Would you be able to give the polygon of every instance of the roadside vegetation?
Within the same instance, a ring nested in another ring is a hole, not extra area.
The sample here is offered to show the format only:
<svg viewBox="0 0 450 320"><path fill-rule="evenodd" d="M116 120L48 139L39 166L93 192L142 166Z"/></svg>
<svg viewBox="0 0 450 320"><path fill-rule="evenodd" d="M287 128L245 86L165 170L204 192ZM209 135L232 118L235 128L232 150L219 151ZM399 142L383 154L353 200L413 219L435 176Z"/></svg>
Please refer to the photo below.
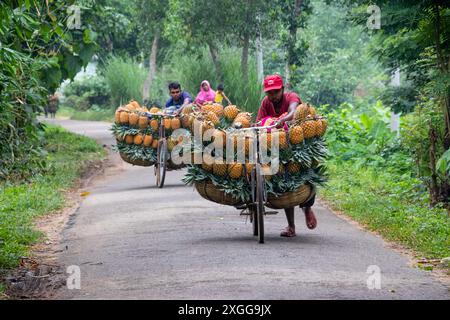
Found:
<svg viewBox="0 0 450 320"><path fill-rule="evenodd" d="M31 176L24 180L12 180L0 182L0 274L4 273L10 268L16 267L21 257L27 256L30 245L42 239L42 235L33 228L33 222L35 218L52 213L64 207L65 203L65 193L76 185L76 181L88 166L105 158L106 154L103 148L90 138L73 134L57 126L47 126L44 135L44 159L45 166L38 170Z"/></svg>

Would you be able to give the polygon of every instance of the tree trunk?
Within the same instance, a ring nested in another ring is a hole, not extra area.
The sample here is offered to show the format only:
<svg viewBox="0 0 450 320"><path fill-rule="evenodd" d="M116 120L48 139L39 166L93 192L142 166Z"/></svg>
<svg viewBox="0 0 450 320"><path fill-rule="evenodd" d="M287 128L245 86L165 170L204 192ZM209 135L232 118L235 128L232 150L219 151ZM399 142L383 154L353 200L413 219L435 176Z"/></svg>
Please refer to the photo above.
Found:
<svg viewBox="0 0 450 320"><path fill-rule="evenodd" d="M156 33L153 40L150 57L149 62L149 70L148 75L144 83L143 90L143 100L144 102L149 100L150 98L150 92L154 77L155 77L157 65L156 60L159 42L159 38L160 38L159 32L156 32Z"/></svg>
<svg viewBox="0 0 450 320"><path fill-rule="evenodd" d="M263 82L264 76L263 59L263 55L262 38L260 33L257 37L256 42L256 49L257 63L257 70L258 82L261 83Z"/></svg>
<svg viewBox="0 0 450 320"><path fill-rule="evenodd" d="M222 71L218 56L218 51L217 49L211 41L210 42L209 40L208 45L213 63L215 67L216 72L220 82L222 82L224 81L224 77Z"/></svg>
<svg viewBox="0 0 450 320"><path fill-rule="evenodd" d="M241 61L241 70L243 78L245 83L248 81L248 62L249 50L250 38L249 34L246 34L244 38L242 54Z"/></svg>
<svg viewBox="0 0 450 320"><path fill-rule="evenodd" d="M290 84L291 72L291 67L294 63L295 50L295 46L297 39L296 35L297 33L298 25L297 20L301 13L301 7L303 0L295 0L295 7L293 12L291 15L291 20L289 24L289 39L287 45L286 69L286 84L289 88Z"/></svg>
<svg viewBox="0 0 450 320"><path fill-rule="evenodd" d="M429 152L430 160L431 180L430 183L430 196L431 206L435 206L439 201L439 188L437 180L436 165L436 144L437 138L436 131L432 126L430 122L429 138L430 140L430 148Z"/></svg>

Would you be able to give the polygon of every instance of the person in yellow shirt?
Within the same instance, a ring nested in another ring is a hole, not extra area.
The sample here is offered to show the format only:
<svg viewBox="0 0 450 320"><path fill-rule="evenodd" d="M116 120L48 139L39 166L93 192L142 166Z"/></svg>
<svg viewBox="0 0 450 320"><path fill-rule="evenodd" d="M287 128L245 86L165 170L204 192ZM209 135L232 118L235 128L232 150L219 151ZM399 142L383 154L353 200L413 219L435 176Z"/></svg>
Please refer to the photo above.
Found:
<svg viewBox="0 0 450 320"><path fill-rule="evenodd" d="M214 102L216 103L223 104L223 100L224 98L227 102L229 106L230 105L232 104L231 102L225 94L224 91L224 86L222 83L218 85L216 92L215 100Z"/></svg>

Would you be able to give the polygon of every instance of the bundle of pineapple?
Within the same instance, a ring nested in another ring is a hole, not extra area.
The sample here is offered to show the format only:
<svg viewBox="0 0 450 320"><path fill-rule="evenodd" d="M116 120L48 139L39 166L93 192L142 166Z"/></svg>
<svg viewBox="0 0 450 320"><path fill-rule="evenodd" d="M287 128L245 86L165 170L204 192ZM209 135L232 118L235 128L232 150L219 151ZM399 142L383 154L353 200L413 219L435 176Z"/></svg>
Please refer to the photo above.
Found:
<svg viewBox="0 0 450 320"><path fill-rule="evenodd" d="M131 101L128 105L120 106L115 113L115 122L110 130L116 138L117 144L114 148L115 151L119 152L123 160L135 165L146 166L152 165L156 162L157 150L159 135L159 118L156 116L149 119L145 112L158 113L162 110L155 106L149 109L146 107L141 107L137 101ZM171 132L181 127L181 120L178 118L166 118L163 123L168 137L168 147L170 152L181 140L170 137Z"/></svg>
<svg viewBox="0 0 450 320"><path fill-rule="evenodd" d="M278 170L275 174L269 170L272 163L262 164L263 172L267 173L265 177L265 185L268 196L277 197L290 192L294 192L306 184L315 186L322 185L326 179L323 162L327 155L327 149L323 139L327 126L326 119L317 115L314 107L308 104L302 104L297 107L294 121L290 124L288 132L283 129L273 129L268 132L261 132L259 137L241 136L241 131L233 129L234 126L243 127L250 127L249 115L241 113L233 108L230 110L224 109L224 114L230 127L216 129L211 136L211 140L204 142L203 157L203 163L190 166L183 180L187 184L195 184L207 181L226 194L238 199L243 203L250 203L251 196L250 173L254 165L248 161L253 139L259 139L260 143L266 141L262 145L270 159L276 163ZM225 149L217 152L224 140L228 141L234 152L234 157L227 162ZM271 146L275 135L278 139L278 147L275 155L275 146ZM211 152L213 146L217 147ZM243 154L245 160L241 159ZM241 114L242 118L237 117Z"/></svg>

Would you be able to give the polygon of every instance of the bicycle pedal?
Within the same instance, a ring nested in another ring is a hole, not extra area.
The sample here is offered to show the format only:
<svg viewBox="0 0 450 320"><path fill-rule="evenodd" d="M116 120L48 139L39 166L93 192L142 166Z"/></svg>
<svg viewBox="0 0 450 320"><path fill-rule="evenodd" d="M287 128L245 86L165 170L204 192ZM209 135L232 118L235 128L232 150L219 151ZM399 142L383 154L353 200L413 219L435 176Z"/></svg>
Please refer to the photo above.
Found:
<svg viewBox="0 0 450 320"><path fill-rule="evenodd" d="M276 211L266 211L265 214L268 215L275 215L279 213Z"/></svg>

